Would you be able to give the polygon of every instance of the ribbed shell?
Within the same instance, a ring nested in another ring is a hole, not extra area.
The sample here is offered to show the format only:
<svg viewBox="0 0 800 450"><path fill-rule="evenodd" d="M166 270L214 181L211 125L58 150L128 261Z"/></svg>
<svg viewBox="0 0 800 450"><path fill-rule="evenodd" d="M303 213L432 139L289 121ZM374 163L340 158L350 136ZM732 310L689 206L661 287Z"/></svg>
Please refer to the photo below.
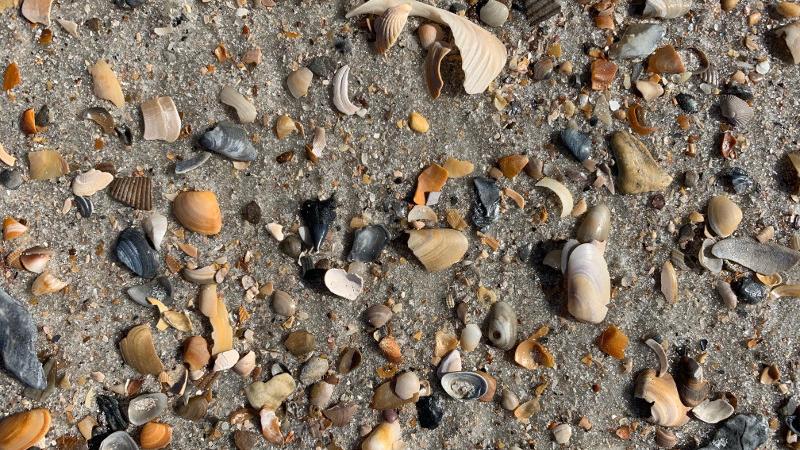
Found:
<svg viewBox="0 0 800 450"><path fill-rule="evenodd" d="M111 184L109 192L112 198L135 209L148 211L152 209L152 182L150 177L123 177L121 178L115 178Z"/></svg>
<svg viewBox="0 0 800 450"><path fill-rule="evenodd" d="M561 3L557 0L525 0L524 9L525 7L525 13L530 23L533 25L543 22L560 13L561 7Z"/></svg>
<svg viewBox="0 0 800 450"><path fill-rule="evenodd" d="M133 272L139 276L145 278L152 278L157 275L158 265L155 254L143 234L135 228L131 227L124 230L120 235L116 245L115 252L118 259L121 262Z"/></svg>
<svg viewBox="0 0 800 450"><path fill-rule="evenodd" d="M752 119L754 115L753 108L746 102L740 98L734 95L725 95L721 97L720 106L721 115L734 126L738 127L747 125Z"/></svg>
<svg viewBox="0 0 800 450"><path fill-rule="evenodd" d="M149 100L141 105L141 109L145 125L144 140L163 140L170 143L175 141L179 136L181 128L181 120L174 102L171 97L165 96Z"/></svg>
<svg viewBox="0 0 800 450"><path fill-rule="evenodd" d="M394 45L406 24L412 8L407 4L402 4L391 8L388 8L376 23L376 38L375 45L377 52L383 54Z"/></svg>

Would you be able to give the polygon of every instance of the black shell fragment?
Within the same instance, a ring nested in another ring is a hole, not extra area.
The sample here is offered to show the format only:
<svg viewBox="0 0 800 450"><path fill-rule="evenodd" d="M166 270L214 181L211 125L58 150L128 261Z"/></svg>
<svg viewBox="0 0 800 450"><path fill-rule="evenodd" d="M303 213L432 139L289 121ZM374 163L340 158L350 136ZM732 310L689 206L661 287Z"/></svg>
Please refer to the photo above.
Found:
<svg viewBox="0 0 800 450"><path fill-rule="evenodd" d="M499 218L500 189L494 180L484 177L477 177L473 180L476 198L473 205L472 219L474 224L481 229L487 227Z"/></svg>
<svg viewBox="0 0 800 450"><path fill-rule="evenodd" d="M81 196L75 196L75 203L79 212L81 216L85 218L89 218L93 212L94 208L93 209L93 204L90 198Z"/></svg>
<svg viewBox="0 0 800 450"><path fill-rule="evenodd" d="M205 164L211 157L211 153L207 152L198 152L196 155L188 159L177 162L175 166L175 173L179 175L184 174L201 166Z"/></svg>
<svg viewBox="0 0 800 450"><path fill-rule="evenodd" d="M569 127L562 130L560 134L561 140L574 157L581 162L585 161L591 157L592 151L592 140L590 136L574 128Z"/></svg>
<svg viewBox="0 0 800 450"><path fill-rule="evenodd" d="M137 275L143 278L153 278L157 275L158 265L155 254L143 233L133 227L129 227L121 232L116 244L115 253L118 260Z"/></svg>
<svg viewBox="0 0 800 450"><path fill-rule="evenodd" d="M675 98L679 106L684 112L689 113L694 113L698 112L699 108L697 100L691 95L683 93L679 93Z"/></svg>
<svg viewBox="0 0 800 450"><path fill-rule="evenodd" d="M443 399L437 395L432 395L420 398L416 405L419 423L422 428L429 429L436 429L440 424L443 418L445 412Z"/></svg>
<svg viewBox="0 0 800 450"><path fill-rule="evenodd" d="M743 194L748 192L754 187L754 182L752 178L743 169L738 167L734 167L731 171L729 175L732 186L734 190L737 194Z"/></svg>
<svg viewBox="0 0 800 450"><path fill-rule="evenodd" d="M370 225L356 230L352 248L348 257L348 261L371 262L378 258L390 239L390 235L387 229L382 225Z"/></svg>
<svg viewBox="0 0 800 450"><path fill-rule="evenodd" d="M225 122L220 122L213 128L207 131L199 138L198 143L203 149L214 152L236 161L254 161L257 156L257 151L250 141L245 130L232 124Z"/></svg>
<svg viewBox="0 0 800 450"><path fill-rule="evenodd" d="M749 277L745 277L735 281L732 285L734 291L740 301L750 304L758 304L766 298L769 288L765 285Z"/></svg>
<svg viewBox="0 0 800 450"><path fill-rule="evenodd" d="M128 426L128 421L123 417L119 406L119 402L113 397L105 395L97 395L96 399L99 409L104 415L106 424L111 430L116 431L125 430Z"/></svg>
<svg viewBox="0 0 800 450"><path fill-rule="evenodd" d="M168 278L164 276L160 276L154 280L147 283L129 288L126 291L130 298L140 305L150 308L152 307L147 298L155 298L166 304L171 304L173 290L170 282Z"/></svg>
<svg viewBox="0 0 800 450"><path fill-rule="evenodd" d="M313 247L314 251L319 251L332 222L336 219L336 199L332 196L326 200L307 200L302 204L300 212L301 219L308 229Z"/></svg>
<svg viewBox="0 0 800 450"><path fill-rule="evenodd" d="M0 287L0 351L5 369L26 386L37 389L45 389L47 385L42 364L38 359L35 349L36 329L29 313Z"/></svg>

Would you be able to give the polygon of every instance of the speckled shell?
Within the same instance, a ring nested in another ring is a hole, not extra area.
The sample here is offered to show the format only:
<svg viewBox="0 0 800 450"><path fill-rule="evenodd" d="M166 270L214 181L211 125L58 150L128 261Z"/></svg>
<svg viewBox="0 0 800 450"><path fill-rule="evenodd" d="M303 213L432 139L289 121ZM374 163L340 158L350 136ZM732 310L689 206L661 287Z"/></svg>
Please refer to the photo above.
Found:
<svg viewBox="0 0 800 450"><path fill-rule="evenodd" d="M670 19L677 18L682 16L689 12L692 6L692 0L647 0L643 14L646 17L656 17Z"/></svg>
<svg viewBox="0 0 800 450"><path fill-rule="evenodd" d="M568 299L567 308L571 315L580 321L591 323L599 323L603 321L608 311L607 305L610 301L610 278L605 259L598 247L590 243L586 243L577 246L569 255L567 270L567 293Z"/></svg>
<svg viewBox="0 0 800 450"><path fill-rule="evenodd" d="M254 161L257 157L257 151L248 138L246 130L225 122L220 122L213 128L205 132L199 139L199 145L206 150L214 152L237 161Z"/></svg>
<svg viewBox="0 0 800 450"><path fill-rule="evenodd" d="M137 396L129 402L127 410L128 418L131 424L136 425L142 425L160 416L167 408L168 404L168 400L166 395L162 393L152 393Z"/></svg>

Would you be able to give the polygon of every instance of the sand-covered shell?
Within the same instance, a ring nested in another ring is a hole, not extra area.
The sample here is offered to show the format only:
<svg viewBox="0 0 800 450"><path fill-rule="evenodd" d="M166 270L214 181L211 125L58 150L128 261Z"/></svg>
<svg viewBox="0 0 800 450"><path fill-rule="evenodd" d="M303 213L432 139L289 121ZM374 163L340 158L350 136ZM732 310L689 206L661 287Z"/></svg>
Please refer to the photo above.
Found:
<svg viewBox="0 0 800 450"><path fill-rule="evenodd" d="M110 434L101 441L99 448L99 450L138 450L138 446L131 436L126 431L117 431Z"/></svg>
<svg viewBox="0 0 800 450"><path fill-rule="evenodd" d="M40 151L32 151L27 154L30 170L30 178L34 180L48 180L60 177L68 173L69 169L68 165L57 151L51 150L42 150Z"/></svg>
<svg viewBox="0 0 800 450"><path fill-rule="evenodd" d="M762 243L749 238L729 238L718 242L713 246L711 251L714 256L735 262L757 273L766 274L771 274L788 271L797 265L800 260L800 252L781 245L770 243Z"/></svg>
<svg viewBox="0 0 800 450"><path fill-rule="evenodd" d="M375 27L375 35L376 39L375 44L376 51L381 54L384 53L395 44L399 36L402 32L406 24L412 8L410 4L400 4L393 7L387 8L383 15L376 20Z"/></svg>
<svg viewBox="0 0 800 450"><path fill-rule="evenodd" d="M489 0L480 8L479 15L482 22L492 27L498 27L503 25L507 21L510 12L508 7L503 3L496 0Z"/></svg>
<svg viewBox="0 0 800 450"><path fill-rule="evenodd" d="M298 99L307 95L310 86L313 79L313 72L305 66L294 71L287 76L286 83L288 90L295 99Z"/></svg>
<svg viewBox="0 0 800 450"><path fill-rule="evenodd" d="M125 101L121 87L116 75L109 64L105 60L100 59L88 70L93 78L94 92L97 97L110 101L117 107L124 107Z"/></svg>
<svg viewBox="0 0 800 450"><path fill-rule="evenodd" d="M673 178L659 166L647 147L642 141L625 131L618 131L613 134L611 142L619 173L619 189L626 194L633 194L647 192L660 191L670 184Z"/></svg>
<svg viewBox="0 0 800 450"><path fill-rule="evenodd" d="M125 362L143 375L157 375L164 371L164 367L156 351L153 341L151 330L149 324L142 324L132 328L120 342L120 351Z"/></svg>
<svg viewBox="0 0 800 450"><path fill-rule="evenodd" d="M186 228L197 233L205 235L214 235L220 233L222 226L222 217L220 208L215 194L210 191L181 191L172 203L172 211L179 223Z"/></svg>
<svg viewBox="0 0 800 450"><path fill-rule="evenodd" d="M441 228L439 229L426 229L409 231L408 246L423 265L428 272L438 272L448 268L462 259L468 248L468 241L465 235L457 230Z"/></svg>
<svg viewBox="0 0 800 450"><path fill-rule="evenodd" d="M660 24L648 23L630 24L626 29L621 39L611 47L609 54L612 58L619 59L632 59L641 58L651 54L666 34L666 28Z"/></svg>
<svg viewBox="0 0 800 450"><path fill-rule="evenodd" d="M257 151L250 141L245 130L232 124L225 122L219 122L216 126L207 131L199 138L198 142L201 147L208 151L214 152L236 161L254 161L257 157Z"/></svg>
<svg viewBox="0 0 800 450"><path fill-rule="evenodd" d="M134 227L130 227L122 231L117 240L115 251L116 258L129 269L137 275L143 278L154 278L158 272L158 264L155 253L147 241L143 233Z"/></svg>
<svg viewBox="0 0 800 450"><path fill-rule="evenodd" d="M33 23L38 23L46 26L50 26L50 17L52 0L23 0L21 10L21 14L28 20ZM11 3L16 5L16 2Z"/></svg>
<svg viewBox="0 0 800 450"><path fill-rule="evenodd" d="M582 243L594 241L599 241L603 242L608 239L610 232L611 217L609 208L604 204L598 204L589 209L579 227L576 233L577 240Z"/></svg>
<svg viewBox="0 0 800 450"><path fill-rule="evenodd" d="M240 123L252 123L256 120L257 112L253 103L242 95L237 90L227 84L220 93L219 99L224 104L233 107L236 111Z"/></svg>
<svg viewBox="0 0 800 450"><path fill-rule="evenodd" d="M149 422L141 429L139 438L142 449L148 450L153 449L161 449L166 447L171 443L173 432L172 428L169 424L154 422Z"/></svg>
<svg viewBox="0 0 800 450"><path fill-rule="evenodd" d="M743 214L740 208L731 200L726 196L722 195L718 195L711 198L708 203L707 208L708 224L713 232L722 238L730 236L738 227L743 218Z"/></svg>
<svg viewBox="0 0 800 450"><path fill-rule="evenodd" d="M112 174L94 169L90 169L90 170L75 177L72 183L72 190L75 195L84 197L93 195L95 193L105 188L113 181L114 177Z"/></svg>
<svg viewBox="0 0 800 450"><path fill-rule="evenodd" d="M487 318L485 335L494 346L503 350L510 350L516 344L517 334L517 315L511 306L505 302L499 301L494 303Z"/></svg>
<svg viewBox="0 0 800 450"><path fill-rule="evenodd" d="M655 17L669 19L677 18L682 16L689 12L692 6L692 0L646 0L645 7L643 13L644 17Z"/></svg>
<svg viewBox="0 0 800 450"><path fill-rule="evenodd" d="M384 225L369 225L368 226L357 229L355 233L352 247L348 257L348 261L370 262L374 261L378 258L390 239L390 234Z"/></svg>
<svg viewBox="0 0 800 450"><path fill-rule="evenodd" d="M460 400L474 400L486 394L489 388L488 384L485 378L476 372L462 371L458 372L450 372L443 375L440 381L442 387L448 395L452 398Z"/></svg>
<svg viewBox="0 0 800 450"><path fill-rule="evenodd" d="M569 256L566 275L567 279L567 308L571 315L580 321L591 323L601 323L608 311L607 305L610 301L610 278L606 262L602 253L595 244L583 243L574 248Z"/></svg>
<svg viewBox="0 0 800 450"><path fill-rule="evenodd" d="M682 404L675 381L669 373L657 377L655 370L647 368L639 375L636 381L634 396L651 403L650 412L652 416L648 419L655 424L667 427L680 427L689 421L687 413L690 409Z"/></svg>
<svg viewBox="0 0 800 450"><path fill-rule="evenodd" d="M114 179L109 188L109 195L116 200L135 209L148 211L152 209L152 179L149 177L140 177L135 176L131 177L119 177Z"/></svg>
<svg viewBox="0 0 800 450"><path fill-rule="evenodd" d="M745 127L754 118L754 110L747 102L735 95L723 95L720 100L720 112L723 118L724 118L735 127Z"/></svg>
<svg viewBox="0 0 800 450"><path fill-rule="evenodd" d="M144 140L161 140L172 143L179 137L181 129L181 120L175 104L172 98L167 96L153 98L141 104L141 110L144 121Z"/></svg>
<svg viewBox="0 0 800 450"><path fill-rule="evenodd" d="M0 447L4 450L26 450L34 446L45 437L50 428L51 422L51 416L49 410L43 408L39 408L28 411L25 411L8 416L0 421Z"/></svg>
<svg viewBox="0 0 800 450"><path fill-rule="evenodd" d="M160 416L167 408L168 404L168 400L166 395L162 393L151 393L137 396L129 402L127 410L127 416L131 424L136 425L142 425Z"/></svg>

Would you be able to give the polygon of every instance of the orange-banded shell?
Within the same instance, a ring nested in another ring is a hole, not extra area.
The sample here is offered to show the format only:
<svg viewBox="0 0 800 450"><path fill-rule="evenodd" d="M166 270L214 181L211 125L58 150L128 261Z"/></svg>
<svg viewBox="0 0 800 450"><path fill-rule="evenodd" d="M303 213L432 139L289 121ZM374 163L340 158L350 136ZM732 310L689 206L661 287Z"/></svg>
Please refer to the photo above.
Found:
<svg viewBox="0 0 800 450"><path fill-rule="evenodd" d="M0 447L4 450L25 450L36 445L47 433L50 427L51 421L50 411L46 409L40 408L18 413L7 417L0 421Z"/></svg>
<svg viewBox="0 0 800 450"><path fill-rule="evenodd" d="M410 13L413 7L408 4L401 4L394 7L388 8L376 22L376 40L375 45L377 52L383 54L394 45L406 24Z"/></svg>
<svg viewBox="0 0 800 450"><path fill-rule="evenodd" d="M3 240L8 241L19 237L23 235L29 228L17 220L11 217L6 217L3 222Z"/></svg>
<svg viewBox="0 0 800 450"><path fill-rule="evenodd" d="M740 208L731 200L726 196L722 195L718 195L711 198L708 203L707 208L708 224L713 232L722 238L730 236L736 230L743 218L743 214Z"/></svg>
<svg viewBox="0 0 800 450"><path fill-rule="evenodd" d="M143 449L160 449L164 448L170 444L172 439L172 427L168 424L153 422L148 422L142 429L140 433L140 444Z"/></svg>
<svg viewBox="0 0 800 450"><path fill-rule="evenodd" d="M69 172L69 167L59 153L53 150L43 150L28 153L28 158L30 169L30 177L34 180L47 180L60 177Z"/></svg>
<svg viewBox="0 0 800 450"><path fill-rule="evenodd" d="M174 102L171 97L166 96L162 96L144 102L141 106L145 129L144 134L144 140L162 140L170 143L175 141L179 136L181 128L181 120Z"/></svg>
<svg viewBox="0 0 800 450"><path fill-rule="evenodd" d="M576 246L569 256L567 268L567 291L568 299L567 308L571 315L580 321L591 323L600 323L606 316L608 309L607 305L610 301L610 277L606 262L600 249L592 243L587 243Z"/></svg>
<svg viewBox="0 0 800 450"><path fill-rule="evenodd" d="M163 365L156 351L153 341L151 330L149 324L142 324L132 328L124 338L120 342L120 348L124 361L140 373L144 375L157 375L164 371Z"/></svg>
<svg viewBox="0 0 800 450"><path fill-rule="evenodd" d="M444 270L461 260L467 251L468 245L468 241L465 235L457 230L440 228L442 229L426 229L409 231L409 236L408 245L414 254L425 267L428 272L435 272Z"/></svg>
<svg viewBox="0 0 800 450"><path fill-rule="evenodd" d="M34 281L31 288L31 293L35 296L40 296L55 293L65 288L69 284L57 278L53 275L47 272L46 272L39 275Z"/></svg>
<svg viewBox="0 0 800 450"><path fill-rule="evenodd" d="M192 231L205 235L214 235L220 232L222 227L222 218L220 208L215 194L210 191L183 191L173 200L172 209L173 213L182 226Z"/></svg>
<svg viewBox="0 0 800 450"><path fill-rule="evenodd" d="M148 211L152 209L152 181L150 177L122 177L116 179L110 184L109 195L116 200L126 205L138 210L146 210Z"/></svg>

